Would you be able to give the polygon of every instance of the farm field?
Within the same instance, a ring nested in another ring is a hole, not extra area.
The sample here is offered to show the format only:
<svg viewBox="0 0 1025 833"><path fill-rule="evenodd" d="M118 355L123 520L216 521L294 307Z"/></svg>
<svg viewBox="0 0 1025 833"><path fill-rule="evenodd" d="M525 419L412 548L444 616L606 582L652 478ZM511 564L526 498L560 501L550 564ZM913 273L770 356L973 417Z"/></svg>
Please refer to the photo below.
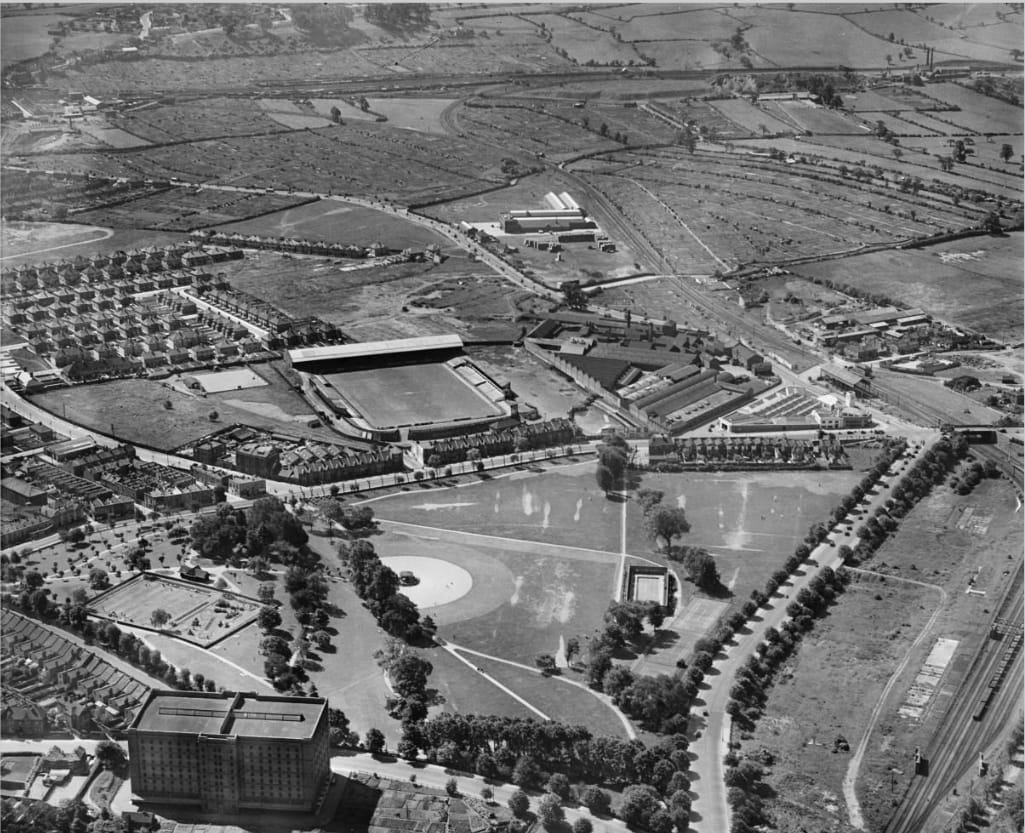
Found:
<svg viewBox="0 0 1025 833"><path fill-rule="evenodd" d="M76 217L82 221L117 227L151 228L156 230L187 231L227 222L254 215L260 215L288 206L303 202L308 198L292 197L274 194L243 193L176 187L152 195L148 195L116 205L78 213Z"/></svg>
<svg viewBox="0 0 1025 833"><path fill-rule="evenodd" d="M24 15L3 15L2 67L45 54L49 48L53 38L47 33L48 29L62 22L70 22L72 18L67 15L48 13L39 13Z"/></svg>
<svg viewBox="0 0 1025 833"><path fill-rule="evenodd" d="M977 166L956 165L951 172L943 172L938 159L932 154L914 152L914 148L921 143L937 141L933 139L908 138L902 141L904 155L898 164L892 153L892 146L866 134L861 136L816 136L798 140L785 138L765 139L740 139L735 143L740 147L750 148L766 153L773 148L792 154L828 160L831 168L838 168L842 165L864 165L871 169L878 167L895 179L898 169L903 173L956 186L965 189L981 189L1011 200L1020 198L1020 192L1012 177L988 171L980 171ZM965 212L973 210L971 206L963 203L956 211ZM953 209L945 202L943 211L950 213ZM887 196L891 198L898 196L898 192L890 191Z"/></svg>
<svg viewBox="0 0 1025 833"><path fill-rule="evenodd" d="M219 428L236 423L303 436L327 442L338 442L343 438L328 429L310 429L296 422L283 422L270 407L266 397L272 396L268 387L212 395L208 397L188 395L152 380L126 379L59 389L32 398L32 403L59 415L67 414L79 425L108 434L112 433L124 440L167 451L196 440ZM161 402L171 400L173 419L169 419ZM297 413L309 413L309 406L296 402ZM262 407L247 404L241 407L229 403L236 398L242 403L261 403ZM219 418L212 422L208 415L215 410Z"/></svg>
<svg viewBox="0 0 1025 833"><path fill-rule="evenodd" d="M795 267L794 273L800 276L825 278L869 292L883 293L910 306L921 307L942 320L984 332L998 339L1019 340L1022 326L1021 232L1001 237L976 237L919 249L875 253L824 263Z"/></svg>
<svg viewBox="0 0 1025 833"><path fill-rule="evenodd" d="M293 237L303 239L367 246L379 241L391 249L417 248L422 249L431 243L444 247L452 245L446 237L390 213L332 199L322 199L239 222L230 223L219 228L220 232L286 238Z"/></svg>
<svg viewBox="0 0 1025 833"><path fill-rule="evenodd" d="M752 590L762 588L766 580L792 553L814 523L826 520L843 495L861 478L857 470L849 471L689 473L683 474L644 473L639 487L665 491L664 506L684 508L692 531L679 539L679 544L706 548L715 559L722 582L732 591L731 607L737 606L748 598ZM631 500L627 511L628 534L632 554L671 564L655 551L644 530L644 517L638 505ZM680 607L695 594L695 587L686 580L680 590Z"/></svg>
<svg viewBox="0 0 1025 833"><path fill-rule="evenodd" d="M932 234L950 227L959 228L967 223L952 212L945 212L921 199L889 190L884 205L876 202L874 189L864 196L845 184L827 179L812 165L780 163L732 155L662 151L622 153L602 162L591 160L574 165L625 214L666 260L665 269L684 274L709 274L718 269L734 268L738 263L767 262L808 254L849 250L859 243L872 244L905 237ZM613 171L612 162L637 159L649 164Z"/></svg>
<svg viewBox="0 0 1025 833"><path fill-rule="evenodd" d="M370 424L379 428L420 423L430 423L465 418L477 419L501 414L499 409L461 379L454 371L442 364L413 364L329 374L324 377L344 395Z"/></svg>
<svg viewBox="0 0 1025 833"><path fill-rule="evenodd" d="M799 9L790 10L780 6L759 7L744 6L730 12L732 16L753 26L743 34L752 51L773 66L821 65L838 63L851 66L885 65L885 55L898 52L893 45L864 31L834 14L825 15ZM908 59L905 63L910 66L916 59Z"/></svg>
<svg viewBox="0 0 1025 833"><path fill-rule="evenodd" d="M597 131L600 124L596 117L593 128L583 126L581 120L586 117L590 120L590 114L578 114L570 122L551 113L532 108L523 103L516 102L516 106L461 106L451 111L451 118L459 132L472 135L484 143L494 143L509 150L532 157L541 154L556 160L616 147L611 138L601 137Z"/></svg>
<svg viewBox="0 0 1025 833"><path fill-rule="evenodd" d="M766 133L793 133L797 129L793 123L778 118L761 107L742 99L729 99L711 102L710 106L725 118L752 134L757 136Z"/></svg>
<svg viewBox="0 0 1025 833"><path fill-rule="evenodd" d="M299 107L295 102L283 99L260 99L258 103L268 118L285 127L297 130L301 129L330 127L333 123L329 118L310 112Z"/></svg>
<svg viewBox="0 0 1025 833"><path fill-rule="evenodd" d="M255 103L244 99L206 98L198 101L166 104L119 114L110 119L111 126L121 128L129 133L151 142L160 142L192 140L208 137L240 135L258 133L280 129Z"/></svg>
<svg viewBox="0 0 1025 833"><path fill-rule="evenodd" d="M443 134L447 133L442 121L442 113L452 105L456 103L456 99L408 98L368 98L370 110L386 117L391 127Z"/></svg>
<svg viewBox="0 0 1025 833"><path fill-rule="evenodd" d="M983 95L953 82L938 83L927 86L929 95L951 105L959 107L960 111L943 113L942 118L980 133L1021 133L1023 129L1022 108Z"/></svg>
<svg viewBox="0 0 1025 833"><path fill-rule="evenodd" d="M223 638L233 630L254 621L260 607L258 602L198 584L192 584L177 580L169 580L143 574L120 584L90 602L90 607L101 615L128 625L152 627L150 617L157 608L165 610L171 617L164 629L184 639L205 647Z"/></svg>
<svg viewBox="0 0 1025 833"><path fill-rule="evenodd" d="M361 122L311 130L278 132L260 136L236 136L121 152L68 153L41 158L11 156L25 166L113 177L179 178L185 181L315 192L373 194L378 198L412 204L465 195L491 186L505 179L499 168L503 153L501 147L486 148L462 139L395 129L384 124ZM470 171L463 163L471 155L479 163Z"/></svg>

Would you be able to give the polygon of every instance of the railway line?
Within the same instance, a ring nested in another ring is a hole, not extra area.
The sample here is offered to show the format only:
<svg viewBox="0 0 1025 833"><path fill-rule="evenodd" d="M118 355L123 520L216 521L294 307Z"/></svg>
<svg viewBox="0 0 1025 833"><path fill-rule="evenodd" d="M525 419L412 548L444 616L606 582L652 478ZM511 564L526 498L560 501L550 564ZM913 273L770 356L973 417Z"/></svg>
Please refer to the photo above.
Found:
<svg viewBox="0 0 1025 833"><path fill-rule="evenodd" d="M1013 682L1022 678L1021 623L1025 610L1023 591L1023 564L1019 561L1014 577L993 620L991 633L986 636L937 729L921 751L928 768L927 773L915 776L885 828L885 833L918 833L926 828L927 820L965 774L977 765L979 754L989 747L1012 722L1019 705L1020 686ZM1015 624L1009 629L997 625L1001 621Z"/></svg>

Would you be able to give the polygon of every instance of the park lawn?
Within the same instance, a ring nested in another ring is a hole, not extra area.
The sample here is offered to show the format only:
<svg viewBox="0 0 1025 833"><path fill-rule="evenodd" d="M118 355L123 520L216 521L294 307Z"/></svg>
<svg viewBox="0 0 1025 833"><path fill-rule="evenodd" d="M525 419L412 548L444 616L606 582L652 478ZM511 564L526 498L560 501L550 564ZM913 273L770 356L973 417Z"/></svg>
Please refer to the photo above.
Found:
<svg viewBox="0 0 1025 833"><path fill-rule="evenodd" d="M780 833L797 833L802 829L847 830L842 785L851 753L832 753L833 742L841 734L854 750L883 688L939 601L937 592L926 587L893 582L881 583L870 576L852 583L823 619L817 620L812 631L804 636L794 657L789 660L768 692L766 710L751 736L742 742L742 752L753 753L765 748L777 758L764 780L777 793L767 807ZM917 673L918 667L912 660L908 670ZM925 639L927 652L935 640ZM889 789L883 797L889 805Z"/></svg>
<svg viewBox="0 0 1025 833"><path fill-rule="evenodd" d="M434 490L426 500L422 493L413 492L392 496L371 505L379 517L432 527L470 531L479 534L619 553L623 505L606 499L595 482L593 461L577 465L559 467L536 475L529 471L520 472L441 493Z"/></svg>
<svg viewBox="0 0 1025 833"><path fill-rule="evenodd" d="M435 690L437 694L436 705L430 708L431 716L439 712L506 716L514 718L526 718L539 719L535 713L483 677L473 669L443 649L435 648L420 653L433 664L433 670L428 682L428 691ZM470 660L476 664L476 658L471 656Z"/></svg>
<svg viewBox="0 0 1025 833"><path fill-rule="evenodd" d="M762 588L770 575L780 568L814 523L827 520L832 510L861 476L858 471L809 471L805 472L742 472L666 474L646 473L641 477L640 488L664 490L663 506L685 509L692 531L676 540L676 544L706 548L715 559L722 583L732 591L731 608L739 607L753 590ZM664 562L663 557L655 551L645 532L643 514L637 502L631 501L628 507L628 547L632 553ZM692 585L685 582L682 590L685 601Z"/></svg>
<svg viewBox="0 0 1025 833"><path fill-rule="evenodd" d="M455 623L442 625L439 632L448 641L489 654L530 664L537 653L557 653L561 640L586 636L601 626L603 615L614 594L616 567L614 563L590 561L538 554L505 552L499 558L515 577L513 594L499 607L486 614Z"/></svg>
<svg viewBox="0 0 1025 833"><path fill-rule="evenodd" d="M554 720L567 724L585 726L594 736L609 735L623 738L627 737L625 729L610 707L597 698L578 689L559 676L544 677L539 673L516 666L467 653L467 658L489 675L508 687Z"/></svg>
<svg viewBox="0 0 1025 833"><path fill-rule="evenodd" d="M207 397L187 395L155 381L138 379L122 379L95 384L74 386L48 392L32 398L32 403L85 427L116 436L123 440L161 450L171 450L233 423L238 423L268 430L295 434L329 442L338 442L339 436L326 429L309 429L297 422L285 421L272 414L264 415L251 407L239 407L229 403L229 399L249 400L253 389ZM167 399L173 406L168 410L160 405ZM210 412L217 412L217 421L210 420Z"/></svg>

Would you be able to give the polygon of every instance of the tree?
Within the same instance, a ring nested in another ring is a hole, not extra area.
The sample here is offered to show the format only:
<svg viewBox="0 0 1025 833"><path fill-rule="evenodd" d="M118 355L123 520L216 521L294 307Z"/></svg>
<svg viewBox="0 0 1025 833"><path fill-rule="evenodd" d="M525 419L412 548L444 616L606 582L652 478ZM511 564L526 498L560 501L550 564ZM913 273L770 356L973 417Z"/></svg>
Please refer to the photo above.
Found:
<svg viewBox="0 0 1025 833"><path fill-rule="evenodd" d="M602 122L599 128L599 134L603 137L607 137L609 128L606 123Z"/></svg>
<svg viewBox="0 0 1025 833"><path fill-rule="evenodd" d="M156 608L151 615L151 624L158 629L162 629L171 619L170 614L165 610L161 608Z"/></svg>
<svg viewBox="0 0 1025 833"><path fill-rule="evenodd" d="M382 732L376 728L372 728L366 732L365 741L365 745L368 751L372 754L379 754L385 750L385 738Z"/></svg>
<svg viewBox="0 0 1025 833"><path fill-rule="evenodd" d="M624 789L622 801L618 815L629 826L647 827L652 814L660 808L660 798L652 787L641 784L635 784Z"/></svg>
<svg viewBox="0 0 1025 833"><path fill-rule="evenodd" d="M559 797L551 793L548 793L540 798L537 809L537 816L542 825L549 828L562 822L565 817L564 811Z"/></svg>
<svg viewBox="0 0 1025 833"><path fill-rule="evenodd" d="M219 413L215 410L209 411L208 417L211 422L216 422L219 418Z"/></svg>
<svg viewBox="0 0 1025 833"><path fill-rule="evenodd" d="M999 154L1001 160L1005 163L1009 162L1014 155L1014 151L1012 145L1004 142L1001 147Z"/></svg>
<svg viewBox="0 0 1025 833"><path fill-rule="evenodd" d="M684 567L688 580L707 592L715 591L720 585L720 577L713 557L703 548L688 547L683 560Z"/></svg>
<svg viewBox="0 0 1025 833"><path fill-rule="evenodd" d="M116 770L122 767L127 759L126 753L120 745L110 740L105 740L96 745L95 756L97 761L104 769L111 770Z"/></svg>
<svg viewBox="0 0 1025 833"><path fill-rule="evenodd" d="M396 693L402 697L421 696L425 694L428 678L433 670L432 663L412 653L404 653L389 666L388 673L393 687Z"/></svg>
<svg viewBox="0 0 1025 833"><path fill-rule="evenodd" d="M337 106L332 106L330 109L330 117L333 122L337 123L341 123L341 112Z"/></svg>
<svg viewBox="0 0 1025 833"><path fill-rule="evenodd" d="M596 786L591 785L584 789L580 799L582 804L588 808L594 814L607 814L611 806L611 798L608 793Z"/></svg>
<svg viewBox="0 0 1025 833"><path fill-rule="evenodd" d="M555 773L550 776L546 785L546 790L551 793L557 796L564 801L569 799L571 792L571 785L567 776L562 773Z"/></svg>
<svg viewBox="0 0 1025 833"><path fill-rule="evenodd" d="M669 508L660 506L652 510L646 518L646 527L649 537L654 541L661 537L670 545L673 538L686 533L690 531L690 525L686 518L684 510L680 508Z"/></svg>
<svg viewBox="0 0 1025 833"><path fill-rule="evenodd" d="M459 794L458 780L453 777L447 780L445 786L445 790L448 795L452 797L457 797Z"/></svg>
<svg viewBox="0 0 1025 833"><path fill-rule="evenodd" d="M615 479L611 470L606 466L599 463L596 469L596 476L597 484L606 496L613 488L615 484Z"/></svg>
<svg viewBox="0 0 1025 833"><path fill-rule="evenodd" d="M481 798L487 803L490 803L493 798L494 794L492 788L486 785L481 788L480 793Z"/></svg>
<svg viewBox="0 0 1025 833"><path fill-rule="evenodd" d="M273 631L279 627L282 622L282 618L276 607L269 605L265 605L260 610L258 616L258 622L259 626L263 631L268 632Z"/></svg>
<svg viewBox="0 0 1025 833"><path fill-rule="evenodd" d="M44 583L44 579L41 573L36 570L31 570L24 574L22 581L23 586L29 590L35 590L41 588Z"/></svg>
<svg viewBox="0 0 1025 833"><path fill-rule="evenodd" d="M584 817L579 817L572 823L572 833L592 833L593 826L590 820Z"/></svg>
<svg viewBox="0 0 1025 833"><path fill-rule="evenodd" d="M555 658L551 654L545 653L540 653L535 656L535 664L545 677L554 674L557 670Z"/></svg>
<svg viewBox="0 0 1025 833"><path fill-rule="evenodd" d="M509 808L517 818L523 818L529 809L530 801L528 795L522 790L518 790L510 796L507 803Z"/></svg>
<svg viewBox="0 0 1025 833"><path fill-rule="evenodd" d="M89 584L91 589L100 590L108 588L110 584L108 573L104 570L97 568L92 568L89 573Z"/></svg>

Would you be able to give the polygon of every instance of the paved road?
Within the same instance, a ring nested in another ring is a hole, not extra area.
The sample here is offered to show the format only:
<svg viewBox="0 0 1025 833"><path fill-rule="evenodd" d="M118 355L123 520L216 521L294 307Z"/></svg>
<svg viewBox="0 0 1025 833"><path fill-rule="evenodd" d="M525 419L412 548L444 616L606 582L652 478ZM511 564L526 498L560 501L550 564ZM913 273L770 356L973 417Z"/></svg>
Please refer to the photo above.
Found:
<svg viewBox="0 0 1025 833"><path fill-rule="evenodd" d="M691 767L699 776L693 781L698 797L693 806L693 812L699 819L693 822L691 829L697 833L721 833L729 829L730 815L726 800L724 756L728 750L730 719L725 710L736 673L764 640L765 632L771 627L779 628L788 617L785 610L791 599L827 566L835 569L842 564L837 552L844 543L852 547L858 542L852 530L858 528L855 522L850 533L834 530L829 535L834 544L824 543L815 548L803 568L804 572L791 577L772 600L772 606L760 611L761 618L749 623L748 629L731 643L714 663L713 670L706 678L707 689L700 695L702 699L694 708L705 720L700 735L692 744L691 749L697 756ZM880 489L861 507L863 516L870 516L889 496L888 489ZM912 455L912 464L924 454L930 444L926 443ZM890 480L903 460L899 460L884 479Z"/></svg>
<svg viewBox="0 0 1025 833"><path fill-rule="evenodd" d="M416 783L442 789L451 778L455 779L462 794L480 797L480 789L486 785L490 786L494 794L493 801L503 805L518 788L511 784L487 782L479 776L459 773L438 766L419 763L414 764L398 759L378 758L366 753L343 753L334 756L331 760L332 771L344 775L358 772L371 773L399 780L409 780L415 776ZM593 822L596 833L627 833L628 827L620 820L594 817L586 808L565 807L566 819L570 822L583 816ZM531 795L531 808L535 809L539 795Z"/></svg>

